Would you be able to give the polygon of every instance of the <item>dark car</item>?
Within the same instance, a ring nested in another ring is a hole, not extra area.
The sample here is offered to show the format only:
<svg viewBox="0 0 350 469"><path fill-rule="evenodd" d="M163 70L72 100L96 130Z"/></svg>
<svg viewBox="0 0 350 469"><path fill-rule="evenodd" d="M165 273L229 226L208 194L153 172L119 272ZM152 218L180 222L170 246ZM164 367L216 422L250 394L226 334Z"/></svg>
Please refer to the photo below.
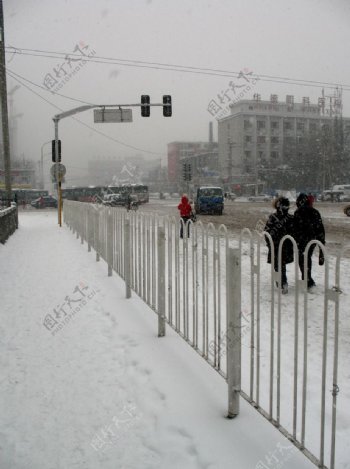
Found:
<svg viewBox="0 0 350 469"><path fill-rule="evenodd" d="M350 205L346 205L348 206L344 207L344 212L349 218L350 216Z"/></svg>
<svg viewBox="0 0 350 469"><path fill-rule="evenodd" d="M36 199L31 202L31 206L37 209L50 207L57 208L58 205L57 200L57 199L51 196L44 196Z"/></svg>

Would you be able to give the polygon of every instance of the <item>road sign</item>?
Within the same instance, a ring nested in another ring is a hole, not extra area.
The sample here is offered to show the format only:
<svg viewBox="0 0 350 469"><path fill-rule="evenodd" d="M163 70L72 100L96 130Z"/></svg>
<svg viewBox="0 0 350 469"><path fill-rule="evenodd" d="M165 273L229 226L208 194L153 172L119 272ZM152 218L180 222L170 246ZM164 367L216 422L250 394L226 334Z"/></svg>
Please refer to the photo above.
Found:
<svg viewBox="0 0 350 469"><path fill-rule="evenodd" d="M132 109L105 109L94 109L94 123L113 123L128 122L132 122Z"/></svg>
<svg viewBox="0 0 350 469"><path fill-rule="evenodd" d="M61 182L66 173L66 168L63 164L59 163L56 164L58 165L54 164L52 165L50 171L52 178L52 179L56 181L56 177L58 176L58 178ZM57 165L57 169L56 167Z"/></svg>

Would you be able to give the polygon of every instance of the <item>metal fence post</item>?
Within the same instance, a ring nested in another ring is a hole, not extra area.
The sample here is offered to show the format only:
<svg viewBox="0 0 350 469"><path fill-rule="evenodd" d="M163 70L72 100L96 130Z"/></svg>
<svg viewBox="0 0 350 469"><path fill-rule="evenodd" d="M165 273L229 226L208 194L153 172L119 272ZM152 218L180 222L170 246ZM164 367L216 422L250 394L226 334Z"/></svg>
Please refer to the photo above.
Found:
<svg viewBox="0 0 350 469"><path fill-rule="evenodd" d="M81 244L84 244L84 237L85 231L84 227L85 223L85 211L83 206L81 206L81 210L79 216L80 214L80 230Z"/></svg>
<svg viewBox="0 0 350 469"><path fill-rule="evenodd" d="M226 266L227 284L228 288L227 293L227 346L227 372L228 394L228 418L235 418L239 413L239 401L241 386L241 262L239 249L229 248Z"/></svg>
<svg viewBox="0 0 350 469"><path fill-rule="evenodd" d="M88 205L87 208L87 236L88 248L88 252L91 252L91 248L92 238L91 234L92 230L92 220L93 220L91 216L91 206Z"/></svg>
<svg viewBox="0 0 350 469"><path fill-rule="evenodd" d="M162 337L165 336L166 329L165 314L165 230L163 226L158 228L158 270L157 268L158 281L158 337Z"/></svg>
<svg viewBox="0 0 350 469"><path fill-rule="evenodd" d="M94 232L95 240L94 240L96 256L96 260L97 262L100 261L100 212L96 210L95 215Z"/></svg>
<svg viewBox="0 0 350 469"><path fill-rule="evenodd" d="M107 217L107 253L108 272L108 276L112 276L113 256L113 230L112 215L110 210L108 210Z"/></svg>
<svg viewBox="0 0 350 469"><path fill-rule="evenodd" d="M124 274L126 290L126 298L131 298L131 281L130 283L131 277L131 269L130 242L130 221L127 217L125 220L124 227Z"/></svg>

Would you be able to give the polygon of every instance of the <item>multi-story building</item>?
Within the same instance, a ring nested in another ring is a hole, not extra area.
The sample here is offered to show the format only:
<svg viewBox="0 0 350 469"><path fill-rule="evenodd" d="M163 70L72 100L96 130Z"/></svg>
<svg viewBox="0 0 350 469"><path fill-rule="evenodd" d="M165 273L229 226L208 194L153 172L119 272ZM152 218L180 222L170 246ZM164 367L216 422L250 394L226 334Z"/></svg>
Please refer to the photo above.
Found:
<svg viewBox="0 0 350 469"><path fill-rule="evenodd" d="M306 138L321 129L325 130L331 127L333 117L322 113L321 107L317 104L311 104L308 98L303 98L302 103L294 103L294 96L287 96L286 101L279 103L276 95L271 95L270 101L262 101L257 94L257 99L239 101L231 106L231 115L220 120L218 124L218 162L220 172L230 185L245 184L257 184L264 172L272 168L287 166L292 157L304 157ZM350 118L343 118L343 123L347 130L350 130Z"/></svg>
<svg viewBox="0 0 350 469"><path fill-rule="evenodd" d="M173 142L168 144L168 182L174 191L179 190L183 185L183 165L190 165L191 169L191 176L192 184L203 184L206 182L213 182L213 177L215 180L219 178L218 167L218 160L217 143L213 141L213 125L211 121L209 124L209 141L205 142Z"/></svg>
<svg viewBox="0 0 350 469"><path fill-rule="evenodd" d="M183 185L183 178L182 169L184 164L191 166L191 179L193 184L202 184L211 180L218 177L218 161L217 142L173 142L168 144L168 178L170 186L177 190Z"/></svg>

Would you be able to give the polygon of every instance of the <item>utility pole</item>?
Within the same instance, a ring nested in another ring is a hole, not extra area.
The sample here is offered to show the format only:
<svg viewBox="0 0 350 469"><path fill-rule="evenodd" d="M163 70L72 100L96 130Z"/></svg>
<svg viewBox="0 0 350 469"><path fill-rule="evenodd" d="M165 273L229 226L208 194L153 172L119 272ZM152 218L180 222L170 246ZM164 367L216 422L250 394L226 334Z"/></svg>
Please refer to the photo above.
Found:
<svg viewBox="0 0 350 469"><path fill-rule="evenodd" d="M1 106L2 128L3 151L4 159L5 181L5 186L9 207L11 204L12 195L11 180L11 172L10 149L9 138L8 115L7 97L6 74L5 49L4 30L3 4L2 0L0 0L0 86Z"/></svg>
<svg viewBox="0 0 350 469"><path fill-rule="evenodd" d="M232 148L234 144L232 141L232 140L229 136L227 140L228 148L228 156L227 160L228 164L227 166L228 170L228 174L229 192L233 191L232 190L232 181L233 165L232 152Z"/></svg>

